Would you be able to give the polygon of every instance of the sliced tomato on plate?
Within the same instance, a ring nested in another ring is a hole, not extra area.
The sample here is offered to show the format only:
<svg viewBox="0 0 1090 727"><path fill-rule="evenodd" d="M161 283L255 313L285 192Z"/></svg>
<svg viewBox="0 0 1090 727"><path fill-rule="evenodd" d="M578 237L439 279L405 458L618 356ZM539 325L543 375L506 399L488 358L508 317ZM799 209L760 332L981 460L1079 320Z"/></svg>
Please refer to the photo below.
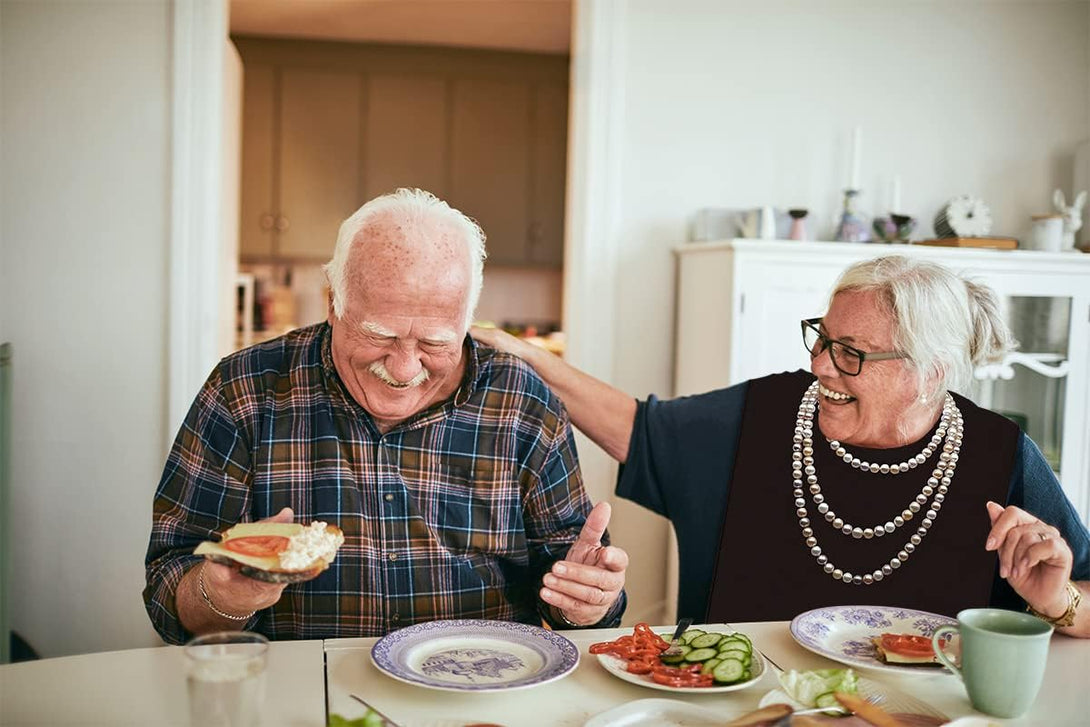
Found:
<svg viewBox="0 0 1090 727"><path fill-rule="evenodd" d="M267 536L247 536L228 539L222 543L223 547L233 552L256 557L272 557L287 549L289 545L289 538L282 536L265 535Z"/></svg>
<svg viewBox="0 0 1090 727"><path fill-rule="evenodd" d="M934 656L931 638L919 635L886 633L881 635L881 645L883 650L908 657L930 657Z"/></svg>

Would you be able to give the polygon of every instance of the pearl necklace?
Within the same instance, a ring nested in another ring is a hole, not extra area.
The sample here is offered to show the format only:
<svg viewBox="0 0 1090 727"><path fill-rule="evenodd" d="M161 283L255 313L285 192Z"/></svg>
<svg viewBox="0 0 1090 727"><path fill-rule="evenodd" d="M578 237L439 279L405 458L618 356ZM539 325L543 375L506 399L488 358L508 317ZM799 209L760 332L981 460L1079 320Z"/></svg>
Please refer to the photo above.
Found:
<svg viewBox="0 0 1090 727"><path fill-rule="evenodd" d="M847 463L860 470L883 474L896 474L924 463L945 438L939 460L921 492L899 515L883 524L865 528L857 527L843 521L825 502L818 482L813 454L813 419L818 407L818 382L814 381L805 392L799 406L792 446L792 470L796 511L805 544L825 572L837 580L856 585L871 585L890 575L915 552L936 519L951 483L959 456L963 433L963 418L951 395L947 393L939 428L921 453L900 464L880 465L862 461L848 453L838 442L829 441L832 450ZM815 536L803 491L806 484L818 511L833 528L856 539L879 537L889 534L913 519L927 505L923 520L894 558L871 572L863 575L853 574L836 567L822 551Z"/></svg>

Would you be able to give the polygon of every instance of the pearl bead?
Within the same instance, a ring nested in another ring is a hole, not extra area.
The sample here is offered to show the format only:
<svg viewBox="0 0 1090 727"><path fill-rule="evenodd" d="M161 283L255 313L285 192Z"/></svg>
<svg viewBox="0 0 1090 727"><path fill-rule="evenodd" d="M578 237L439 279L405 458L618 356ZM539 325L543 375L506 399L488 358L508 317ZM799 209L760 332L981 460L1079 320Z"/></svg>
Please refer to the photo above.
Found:
<svg viewBox="0 0 1090 727"><path fill-rule="evenodd" d="M825 563L823 567L824 572L828 574L835 574L834 566L830 563Z"/></svg>
<svg viewBox="0 0 1090 727"><path fill-rule="evenodd" d="M820 493L821 490L820 485L813 484L809 486L809 493L814 494Z"/></svg>
<svg viewBox="0 0 1090 727"><path fill-rule="evenodd" d="M907 561L909 554L904 550L902 550L897 553L897 559L902 562Z"/></svg>
<svg viewBox="0 0 1090 727"><path fill-rule="evenodd" d="M813 495L813 501L818 504L824 503L824 495L818 493Z"/></svg>
<svg viewBox="0 0 1090 727"><path fill-rule="evenodd" d="M828 557L820 553L817 557L817 562L821 565L825 565L828 561Z"/></svg>
<svg viewBox="0 0 1090 727"><path fill-rule="evenodd" d="M865 574L862 578L863 583L866 585L872 585L875 581L873 574Z"/></svg>
<svg viewBox="0 0 1090 727"><path fill-rule="evenodd" d="M861 585L863 581L863 577L859 575L853 575L851 582L854 585Z"/></svg>
<svg viewBox="0 0 1090 727"><path fill-rule="evenodd" d="M832 522L833 527L838 530L842 529L844 522L841 518L837 517Z"/></svg>
<svg viewBox="0 0 1090 727"><path fill-rule="evenodd" d="M888 464L881 464L879 467L879 472L882 474L889 474L890 472L890 468Z"/></svg>
<svg viewBox="0 0 1090 727"><path fill-rule="evenodd" d="M881 571L884 577L892 574L892 567L887 564L882 566Z"/></svg>
<svg viewBox="0 0 1090 727"><path fill-rule="evenodd" d="M800 508L796 510L796 514L798 518L803 518L807 516L807 510L804 508Z"/></svg>
<svg viewBox="0 0 1090 727"><path fill-rule="evenodd" d="M833 523L836 519L835 512L829 511L824 514L824 519L828 522Z"/></svg>
<svg viewBox="0 0 1090 727"><path fill-rule="evenodd" d="M910 544L916 545L920 544L922 540L921 536L917 534L913 534L910 538Z"/></svg>
<svg viewBox="0 0 1090 727"><path fill-rule="evenodd" d="M836 568L832 571L834 579L841 580L843 576L843 572L840 568Z"/></svg>
<svg viewBox="0 0 1090 727"><path fill-rule="evenodd" d="M846 524L841 528L841 532L846 535L851 535L852 533L852 526L848 524Z"/></svg>
<svg viewBox="0 0 1090 727"><path fill-rule="evenodd" d="M817 508L817 511L822 514L829 512L829 507L827 503L820 503Z"/></svg>
<svg viewBox="0 0 1090 727"><path fill-rule="evenodd" d="M817 547L817 542L815 537L809 537L805 539L806 546L813 548ZM820 554L820 548L818 548L819 552L815 553L812 550L812 555L816 556Z"/></svg>
<svg viewBox="0 0 1090 727"><path fill-rule="evenodd" d="M853 539L861 539L863 536L863 530L858 527L854 527L851 532Z"/></svg>
<svg viewBox="0 0 1090 727"><path fill-rule="evenodd" d="M915 550L915 546L911 543L906 543L903 550L907 554L913 554ZM907 556L906 554L906 560Z"/></svg>
<svg viewBox="0 0 1090 727"><path fill-rule="evenodd" d="M803 527L802 532L803 536L808 538L813 536L813 529L809 527Z"/></svg>
<svg viewBox="0 0 1090 727"><path fill-rule="evenodd" d="M893 523L895 527L899 527L903 526L905 521L902 516L898 516L894 518ZM887 528L887 532L892 533L894 530Z"/></svg>
<svg viewBox="0 0 1090 727"><path fill-rule="evenodd" d="M890 566L894 569L898 569L901 565L901 561L897 558L893 558L890 562Z"/></svg>
<svg viewBox="0 0 1090 727"><path fill-rule="evenodd" d="M803 527L809 527L811 523L810 522L809 518L803 517L805 518L800 519L800 525Z"/></svg>
<svg viewBox="0 0 1090 727"><path fill-rule="evenodd" d="M865 528L862 532L864 539L872 539L874 536L874 530L871 528Z"/></svg>
<svg viewBox="0 0 1090 727"><path fill-rule="evenodd" d="M804 507L806 504L806 500L800 497L795 500L795 504L796 508L800 508Z"/></svg>

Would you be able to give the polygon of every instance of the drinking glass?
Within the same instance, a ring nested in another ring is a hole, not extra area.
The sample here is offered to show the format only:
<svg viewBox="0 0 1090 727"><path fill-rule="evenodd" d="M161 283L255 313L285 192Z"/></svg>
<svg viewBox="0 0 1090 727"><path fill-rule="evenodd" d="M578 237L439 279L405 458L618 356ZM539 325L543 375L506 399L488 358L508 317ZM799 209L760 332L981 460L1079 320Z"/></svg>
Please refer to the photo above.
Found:
<svg viewBox="0 0 1090 727"><path fill-rule="evenodd" d="M262 721L262 714L265 697L265 674L268 646L268 640L262 635L249 632L217 632L195 638L185 645L190 716L191 727L258 727Z"/></svg>

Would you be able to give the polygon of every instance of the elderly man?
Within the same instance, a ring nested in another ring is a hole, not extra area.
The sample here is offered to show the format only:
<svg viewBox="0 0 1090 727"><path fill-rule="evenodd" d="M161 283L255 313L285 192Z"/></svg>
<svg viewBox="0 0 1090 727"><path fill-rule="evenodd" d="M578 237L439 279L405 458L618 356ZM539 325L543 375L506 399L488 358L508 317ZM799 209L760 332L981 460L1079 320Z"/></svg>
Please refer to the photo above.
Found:
<svg viewBox="0 0 1090 727"><path fill-rule="evenodd" d="M411 623L446 618L477 618L539 622L543 618L555 627L616 625L625 607L624 582L627 554L603 540L611 511L604 502L592 510L583 488L567 412L538 376L519 359L479 345L466 335L481 287L485 237L474 222L425 191L401 190L368 202L341 226L333 258L326 268L331 288L329 320L231 355L220 362L201 389L175 441L154 501L153 527L146 562L145 604L155 628L169 643L214 630L248 628L278 639L379 635ZM192 555L195 545L236 523L260 519L306 523L319 519L339 526L347 539L329 570L308 582L289 585L265 583Z"/></svg>

